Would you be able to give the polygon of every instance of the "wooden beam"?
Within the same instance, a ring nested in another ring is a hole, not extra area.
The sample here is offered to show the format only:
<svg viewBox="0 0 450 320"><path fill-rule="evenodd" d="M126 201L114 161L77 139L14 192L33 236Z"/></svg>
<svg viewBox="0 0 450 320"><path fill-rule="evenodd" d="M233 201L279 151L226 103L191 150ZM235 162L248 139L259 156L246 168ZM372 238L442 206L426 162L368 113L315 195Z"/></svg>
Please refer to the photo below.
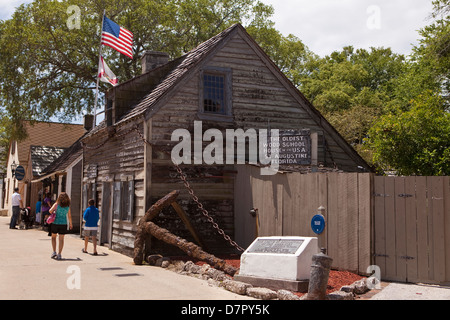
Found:
<svg viewBox="0 0 450 320"><path fill-rule="evenodd" d="M201 247L205 248L198 234L188 218L186 213L182 207L175 201L171 203L171 205L177 213L195 240Z"/></svg>

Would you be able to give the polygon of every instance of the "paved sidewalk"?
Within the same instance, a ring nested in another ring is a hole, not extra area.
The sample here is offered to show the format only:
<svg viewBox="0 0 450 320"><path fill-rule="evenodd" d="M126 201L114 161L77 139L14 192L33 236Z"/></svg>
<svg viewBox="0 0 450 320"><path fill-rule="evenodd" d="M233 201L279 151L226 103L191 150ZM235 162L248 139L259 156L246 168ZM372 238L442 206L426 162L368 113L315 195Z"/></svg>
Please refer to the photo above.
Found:
<svg viewBox="0 0 450 320"><path fill-rule="evenodd" d="M378 293L371 297L371 300L450 300L450 288L448 287L434 285L418 284L394 283L390 283L385 287Z"/></svg>
<svg viewBox="0 0 450 320"><path fill-rule="evenodd" d="M218 287L208 285L206 281L187 276L180 275L176 273L159 267L139 266L134 265L131 258L100 246L98 248L99 256L80 252L84 245L84 241L77 235L66 235L61 261L51 259L51 240L47 233L39 229L21 230L9 230L10 217L0 217L0 299L35 299L56 300L60 299L75 300L79 299L100 300L104 299L113 300L142 300L247 300L251 297L237 295ZM87 250L92 253L92 243Z"/></svg>

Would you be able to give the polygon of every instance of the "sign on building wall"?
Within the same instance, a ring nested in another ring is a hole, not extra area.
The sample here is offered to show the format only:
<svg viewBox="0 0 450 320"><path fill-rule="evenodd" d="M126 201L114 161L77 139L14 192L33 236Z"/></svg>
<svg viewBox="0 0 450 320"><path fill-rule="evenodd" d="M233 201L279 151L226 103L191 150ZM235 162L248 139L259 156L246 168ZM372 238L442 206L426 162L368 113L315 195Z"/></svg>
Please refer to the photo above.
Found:
<svg viewBox="0 0 450 320"><path fill-rule="evenodd" d="M311 135L310 130L279 130L279 137L269 137L269 146L268 151L278 153L279 165L290 165L294 164L303 165L307 165L311 164Z"/></svg>
<svg viewBox="0 0 450 320"><path fill-rule="evenodd" d="M97 178L98 168L97 164L89 164L86 170L86 174L88 178Z"/></svg>
<svg viewBox="0 0 450 320"><path fill-rule="evenodd" d="M24 179L25 175L25 171L24 167L19 165L15 170L15 176L18 181L20 181Z"/></svg>

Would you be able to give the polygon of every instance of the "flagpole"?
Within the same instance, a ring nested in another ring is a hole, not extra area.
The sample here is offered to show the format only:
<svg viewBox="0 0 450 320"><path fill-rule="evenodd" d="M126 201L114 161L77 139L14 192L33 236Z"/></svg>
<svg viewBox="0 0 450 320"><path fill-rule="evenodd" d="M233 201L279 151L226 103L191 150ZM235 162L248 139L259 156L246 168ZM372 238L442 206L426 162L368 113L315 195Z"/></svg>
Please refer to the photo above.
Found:
<svg viewBox="0 0 450 320"><path fill-rule="evenodd" d="M96 127L97 109L98 100L99 92L99 85L98 66L96 75L97 79L96 84L96 92L94 110L94 124L93 122L94 127ZM99 53L99 57L98 61L100 62L101 57L102 53L102 35L103 27L104 17L106 13L106 9L104 9L101 26L100 33L100 38Z"/></svg>

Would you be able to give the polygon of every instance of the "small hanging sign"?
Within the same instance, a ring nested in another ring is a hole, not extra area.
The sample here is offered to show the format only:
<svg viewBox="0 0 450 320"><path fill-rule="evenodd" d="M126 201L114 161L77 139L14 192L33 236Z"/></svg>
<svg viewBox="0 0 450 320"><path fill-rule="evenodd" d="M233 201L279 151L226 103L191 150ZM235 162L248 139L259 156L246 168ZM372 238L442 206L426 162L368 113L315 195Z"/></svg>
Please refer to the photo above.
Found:
<svg viewBox="0 0 450 320"><path fill-rule="evenodd" d="M15 170L14 175L15 173L15 178L19 181L23 180L25 176L25 170L23 166L19 165Z"/></svg>

